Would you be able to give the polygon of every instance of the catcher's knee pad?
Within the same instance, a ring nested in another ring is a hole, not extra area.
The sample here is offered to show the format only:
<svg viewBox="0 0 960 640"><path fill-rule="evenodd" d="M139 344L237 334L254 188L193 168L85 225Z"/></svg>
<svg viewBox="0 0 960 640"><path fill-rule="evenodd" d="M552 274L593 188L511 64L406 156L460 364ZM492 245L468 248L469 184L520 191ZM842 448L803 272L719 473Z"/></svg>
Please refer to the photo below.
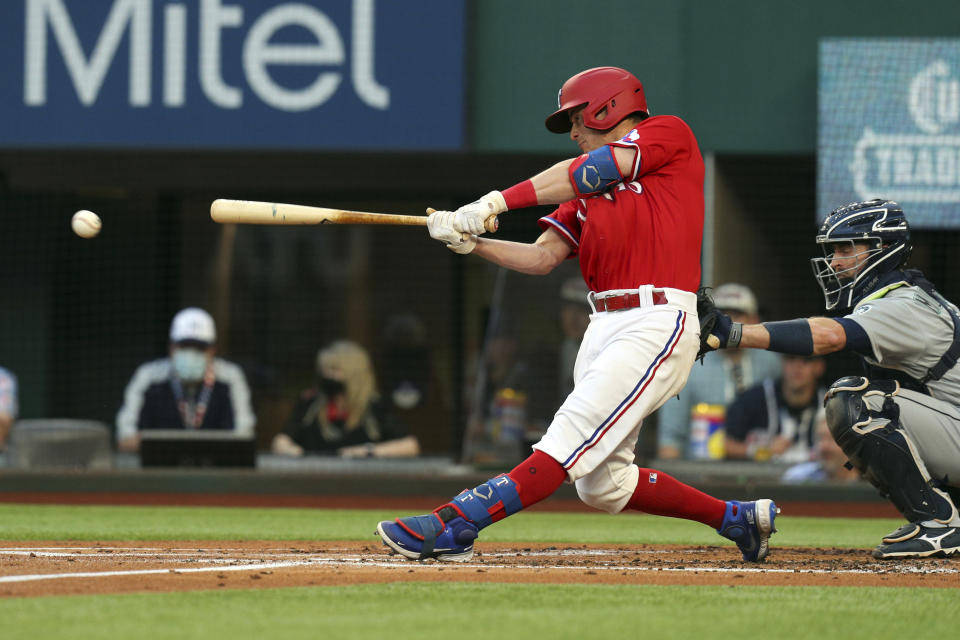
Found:
<svg viewBox="0 0 960 640"><path fill-rule="evenodd" d="M623 510L636 488L639 472L636 465L601 465L592 472L576 480L575 485L579 497L586 504L594 508L613 514L618 513Z"/></svg>
<svg viewBox="0 0 960 640"><path fill-rule="evenodd" d="M899 391L899 385L893 381L871 381L859 375L838 379L828 391L825 402L826 420L835 440L847 456L851 464L859 470L869 482L894 504L907 520L913 522L929 520L948 522L957 515L955 506L946 493L935 486L911 439L899 422L899 408L893 399ZM880 409L871 409L866 400L873 396Z"/></svg>

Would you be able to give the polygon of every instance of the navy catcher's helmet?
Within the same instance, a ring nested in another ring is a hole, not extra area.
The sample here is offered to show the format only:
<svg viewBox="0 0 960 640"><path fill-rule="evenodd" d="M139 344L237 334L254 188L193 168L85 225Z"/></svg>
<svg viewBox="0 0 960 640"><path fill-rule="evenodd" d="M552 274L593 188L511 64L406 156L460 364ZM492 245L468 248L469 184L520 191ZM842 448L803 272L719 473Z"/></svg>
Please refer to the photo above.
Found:
<svg viewBox="0 0 960 640"><path fill-rule="evenodd" d="M826 309L850 310L854 304L876 289L882 277L905 263L912 250L909 227L902 209L898 203L888 200L875 199L871 201L852 203L833 210L820 227L816 241L823 249L824 257L813 258L811 262L815 276L824 293ZM867 250L848 254L858 258L856 266L838 271L831 264L838 244L869 243Z"/></svg>

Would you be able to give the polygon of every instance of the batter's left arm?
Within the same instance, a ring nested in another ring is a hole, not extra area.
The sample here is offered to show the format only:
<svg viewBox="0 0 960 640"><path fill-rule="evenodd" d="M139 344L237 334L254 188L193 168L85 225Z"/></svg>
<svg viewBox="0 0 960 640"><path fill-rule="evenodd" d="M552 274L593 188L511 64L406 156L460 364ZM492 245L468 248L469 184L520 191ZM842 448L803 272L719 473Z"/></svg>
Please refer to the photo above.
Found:
<svg viewBox="0 0 960 640"><path fill-rule="evenodd" d="M603 173L603 164L606 160L605 155L609 153L616 168L620 177L632 175L636 151L627 148L607 145L584 156L563 160L530 179L537 198L537 204L543 205L564 203L582 195L593 186L602 186L595 181L604 179L603 175L607 175L606 179L613 180L614 176L612 172ZM592 164L599 165L598 172L591 170L581 178L586 182L579 190L574 188L576 177L571 178L571 168L576 163L586 164L595 158L599 160Z"/></svg>
<svg viewBox="0 0 960 640"><path fill-rule="evenodd" d="M611 145L606 145L578 157L562 161L531 178L502 191L493 191L473 202L458 208L451 217L452 231L480 236L486 231L496 227L495 218L506 211L540 205L562 204L579 197L585 197L603 192L612 185L624 181L626 176L633 176L637 150ZM466 253L473 250L469 247L459 253Z"/></svg>

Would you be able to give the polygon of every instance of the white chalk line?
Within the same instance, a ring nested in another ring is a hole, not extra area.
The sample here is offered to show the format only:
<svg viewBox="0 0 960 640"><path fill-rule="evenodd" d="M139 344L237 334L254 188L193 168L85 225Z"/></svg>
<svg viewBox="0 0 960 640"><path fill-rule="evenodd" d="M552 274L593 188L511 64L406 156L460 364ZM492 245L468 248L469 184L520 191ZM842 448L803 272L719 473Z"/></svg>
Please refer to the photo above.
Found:
<svg viewBox="0 0 960 640"><path fill-rule="evenodd" d="M0 583L9 583L72 578L92 578L146 575L167 574L236 571L256 571L268 569L285 568L301 565L313 564L309 561L295 562L260 563L260 564L168 569L154 569L89 572L0 576Z"/></svg>
<svg viewBox="0 0 960 640"><path fill-rule="evenodd" d="M862 575L891 573L891 565L878 564L864 569L814 569L759 567L748 566L736 567L695 566L647 567L612 565L573 567L568 565L499 564L470 562L444 563L437 562L415 563L398 556L379 556L377 561L367 556L353 555L337 557L303 557L303 553L293 554L285 553L279 555L298 555L299 559L245 564L250 559L234 558L216 558L217 566L99 571L0 576L0 583L7 583L74 578L88 578L237 571L257 571L301 567L361 568L365 567L391 569L412 568L432 570L453 569L489 570L493 569L598 572L640 573L644 572L761 574ZM76 547L81 553L69 554L45 551L52 548L32 549L26 548L0 549L0 555L24 555L50 553L55 557L93 558L100 557L116 557L120 548L99 547L95 549ZM619 550L558 550L554 552L508 553L485 553L483 557L547 556L551 555L586 556L623 555ZM960 569L951 567L928 567L916 565L895 565L895 573L960 575ZM156 554L129 553L131 555L156 557ZM95 553L96 549L111 549L111 553ZM184 553L196 554L198 550L183 549ZM176 558L176 554L166 550L169 557ZM226 550L219 549L208 552L219 553Z"/></svg>

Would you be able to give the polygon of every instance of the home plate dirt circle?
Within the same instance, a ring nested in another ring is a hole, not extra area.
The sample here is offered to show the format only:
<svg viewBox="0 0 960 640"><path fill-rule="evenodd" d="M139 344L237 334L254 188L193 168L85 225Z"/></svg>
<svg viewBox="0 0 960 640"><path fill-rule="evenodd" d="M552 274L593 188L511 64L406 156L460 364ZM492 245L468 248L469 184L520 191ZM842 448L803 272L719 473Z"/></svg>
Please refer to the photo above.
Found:
<svg viewBox="0 0 960 640"><path fill-rule="evenodd" d="M716 546L604 545L484 544L470 561L463 563L413 562L391 554L374 542L172 541L8 541L0 542L0 597L239 588L272 588L290 586L324 586L409 581L610 584L772 585L878 586L960 588L960 559L935 559L883 562L873 560L866 549L818 548L774 548L766 562L754 565L741 562L736 548Z"/></svg>

